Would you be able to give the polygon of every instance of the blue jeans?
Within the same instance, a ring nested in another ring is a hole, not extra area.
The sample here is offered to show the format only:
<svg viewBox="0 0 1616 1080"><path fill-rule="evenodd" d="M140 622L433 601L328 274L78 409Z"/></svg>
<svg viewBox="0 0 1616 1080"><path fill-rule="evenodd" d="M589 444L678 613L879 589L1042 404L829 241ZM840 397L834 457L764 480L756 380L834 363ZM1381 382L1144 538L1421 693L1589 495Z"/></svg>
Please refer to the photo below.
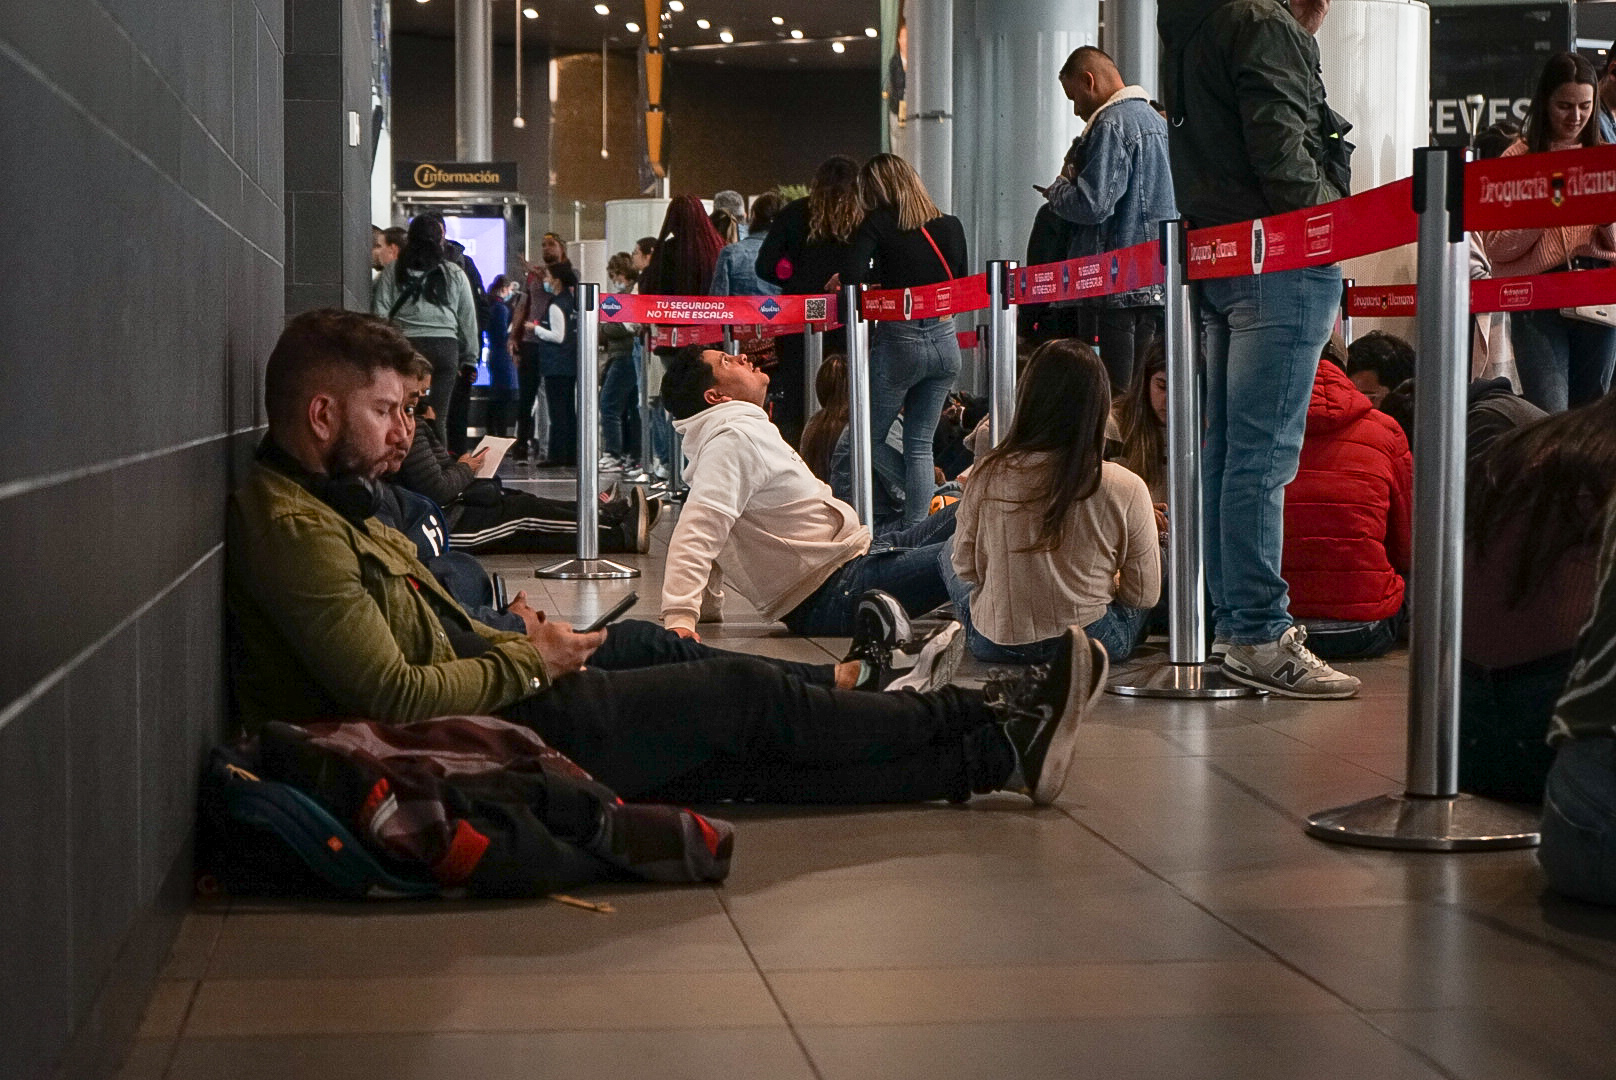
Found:
<svg viewBox="0 0 1616 1080"><path fill-rule="evenodd" d="M1284 488L1296 475L1308 407L1321 352L1330 335L1340 301L1341 279L1339 267L1327 266L1248 277L1208 280L1200 284L1201 317L1206 343L1207 381L1202 479L1207 520L1205 555L1216 635L1242 646L1275 641L1290 627L1287 584L1282 576Z"/></svg>
<svg viewBox="0 0 1616 1080"><path fill-rule="evenodd" d="M1306 646L1321 658L1328 660L1361 660L1377 658L1384 655L1400 637L1407 620L1405 607L1386 619L1371 621L1356 621L1303 619L1307 629Z"/></svg>
<svg viewBox="0 0 1616 1080"><path fill-rule="evenodd" d="M945 543L939 555L940 569L957 617L964 628L968 648L976 659L989 663L1033 664L1052 662L1064 635L1026 644L1006 645L992 641L976 629L970 617L970 598L974 587L959 577L952 564L953 544ZM1103 616L1083 628L1086 634L1103 645L1113 663L1122 663L1132 654L1143 634L1151 609L1134 608L1113 600Z"/></svg>
<svg viewBox="0 0 1616 1080"><path fill-rule="evenodd" d="M1545 794L1539 859L1551 888L1565 895L1600 904L1616 905L1616 739L1591 737L1562 744L1549 771Z"/></svg>
<svg viewBox="0 0 1616 1080"><path fill-rule="evenodd" d="M621 458L626 454L635 455L638 451L638 375L634 355L620 356L608 361L600 390L600 416L602 428L601 446L603 453Z"/></svg>
<svg viewBox="0 0 1616 1080"><path fill-rule="evenodd" d="M851 634L859 597L868 589L880 589L893 595L910 615L919 616L950 600L939 567L939 554L944 547L938 536L952 534L953 517L939 514L911 528L885 534L869 553L852 559L832 574L816 591L781 618L789 630L798 635L844 636Z"/></svg>
<svg viewBox="0 0 1616 1080"><path fill-rule="evenodd" d="M1510 335L1524 398L1552 414L1596 400L1608 391L1616 363L1616 329L1567 318L1555 310L1538 310L1512 313Z"/></svg>
<svg viewBox="0 0 1616 1080"><path fill-rule="evenodd" d="M933 443L944 404L960 372L961 362L952 316L908 322L882 322L872 332L871 361L871 428L884 436L901 412L904 417L905 524L914 524L924 520L935 485Z"/></svg>

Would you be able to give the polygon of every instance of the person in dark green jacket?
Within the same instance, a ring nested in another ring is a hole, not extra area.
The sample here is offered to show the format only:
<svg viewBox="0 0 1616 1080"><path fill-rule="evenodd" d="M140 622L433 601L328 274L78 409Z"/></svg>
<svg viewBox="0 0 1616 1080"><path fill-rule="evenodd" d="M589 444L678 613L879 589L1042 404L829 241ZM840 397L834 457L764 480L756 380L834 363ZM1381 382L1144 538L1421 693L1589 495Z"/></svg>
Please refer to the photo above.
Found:
<svg viewBox="0 0 1616 1080"><path fill-rule="evenodd" d="M755 657L732 655L678 662L607 663L607 632L582 633L537 611L524 615L525 633L497 631L470 618L421 562L410 539L376 520L376 479L401 461L410 441L404 380L418 365L404 336L373 316L323 308L291 319L267 362L265 388L269 431L227 514L227 595L235 626L233 663L242 718L250 732L270 722L348 718L403 723L439 716L496 715L527 726L623 797L687 803L726 800L844 803L965 799L975 792L1017 789L1046 804L1059 793L1074 756L1076 727L1104 686L1104 665L1091 663L1090 643L1077 628L1049 672L982 691L950 686L933 689L919 663L906 679L876 682L892 692L832 688Z"/></svg>
<svg viewBox="0 0 1616 1080"><path fill-rule="evenodd" d="M1286 696L1311 699L1347 698L1357 694L1359 679L1336 671L1305 647L1305 633L1289 616L1288 586L1281 573L1285 487L1296 475L1315 374L1341 298L1340 267L1333 265L1202 281L1199 296L1208 362L1202 482L1207 517L1206 566L1213 606L1214 653L1224 652L1224 670L1234 679ZM1178 207L1193 227L1223 225L1326 203L1348 194L1350 184L1343 124L1326 105L1316 40L1330 0L1164 0L1157 22L1167 54L1170 157Z"/></svg>

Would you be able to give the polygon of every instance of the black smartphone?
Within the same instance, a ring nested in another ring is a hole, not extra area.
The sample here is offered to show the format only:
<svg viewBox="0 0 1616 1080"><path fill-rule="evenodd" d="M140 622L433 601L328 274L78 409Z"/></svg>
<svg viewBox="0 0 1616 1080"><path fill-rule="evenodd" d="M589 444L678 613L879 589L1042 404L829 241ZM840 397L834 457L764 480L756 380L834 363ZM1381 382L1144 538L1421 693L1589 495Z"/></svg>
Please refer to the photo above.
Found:
<svg viewBox="0 0 1616 1080"><path fill-rule="evenodd" d="M573 629L575 633L586 634L597 632L617 620L637 603L638 597L636 592L630 592L618 603L587 626Z"/></svg>

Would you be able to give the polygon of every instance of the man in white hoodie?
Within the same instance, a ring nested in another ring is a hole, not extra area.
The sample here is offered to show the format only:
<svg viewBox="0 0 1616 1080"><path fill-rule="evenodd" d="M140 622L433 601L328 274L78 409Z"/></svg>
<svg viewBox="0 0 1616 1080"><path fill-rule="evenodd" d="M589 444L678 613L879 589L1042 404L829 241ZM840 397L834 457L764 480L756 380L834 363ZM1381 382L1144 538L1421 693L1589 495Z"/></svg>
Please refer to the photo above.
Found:
<svg viewBox="0 0 1616 1080"><path fill-rule="evenodd" d="M953 521L933 519L884 538L880 548L872 551L872 534L788 444L764 411L770 379L745 357L695 345L682 350L669 361L663 380L663 401L683 439L689 493L669 544L661 611L665 626L684 635L694 635L704 591L722 575L768 619L780 619L796 634L840 636L852 634L861 597L870 589L890 594L909 616L922 614L948 601L937 559Z"/></svg>

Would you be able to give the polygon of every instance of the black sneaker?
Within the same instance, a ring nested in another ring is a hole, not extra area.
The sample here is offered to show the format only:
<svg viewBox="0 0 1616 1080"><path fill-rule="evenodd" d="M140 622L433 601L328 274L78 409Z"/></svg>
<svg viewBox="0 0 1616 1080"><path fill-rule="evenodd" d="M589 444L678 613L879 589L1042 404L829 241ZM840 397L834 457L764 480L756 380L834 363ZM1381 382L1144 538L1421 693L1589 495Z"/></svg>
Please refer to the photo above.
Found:
<svg viewBox="0 0 1616 1080"><path fill-rule="evenodd" d="M989 707L1000 713L1000 722L1017 760L1005 789L1027 794L1036 805L1050 805L1062 791L1073 759L1077 729L1092 702L1103 692L1108 671L1108 657L1103 647L1089 639L1080 627L1069 627L1058 655L1050 665L1033 667L1012 674L998 673L983 688Z"/></svg>
<svg viewBox="0 0 1616 1080"><path fill-rule="evenodd" d="M875 665L875 675L870 688L886 691L913 690L925 692L940 688L951 681L963 657L965 646L965 636L962 625L956 621L950 621L920 640L901 644L892 650L885 664Z"/></svg>
<svg viewBox="0 0 1616 1080"><path fill-rule="evenodd" d="M889 667L894 650L914 637L907 613L896 598L881 590L873 589L867 591L861 596L855 614L852 642L843 662L862 660L880 668Z"/></svg>

